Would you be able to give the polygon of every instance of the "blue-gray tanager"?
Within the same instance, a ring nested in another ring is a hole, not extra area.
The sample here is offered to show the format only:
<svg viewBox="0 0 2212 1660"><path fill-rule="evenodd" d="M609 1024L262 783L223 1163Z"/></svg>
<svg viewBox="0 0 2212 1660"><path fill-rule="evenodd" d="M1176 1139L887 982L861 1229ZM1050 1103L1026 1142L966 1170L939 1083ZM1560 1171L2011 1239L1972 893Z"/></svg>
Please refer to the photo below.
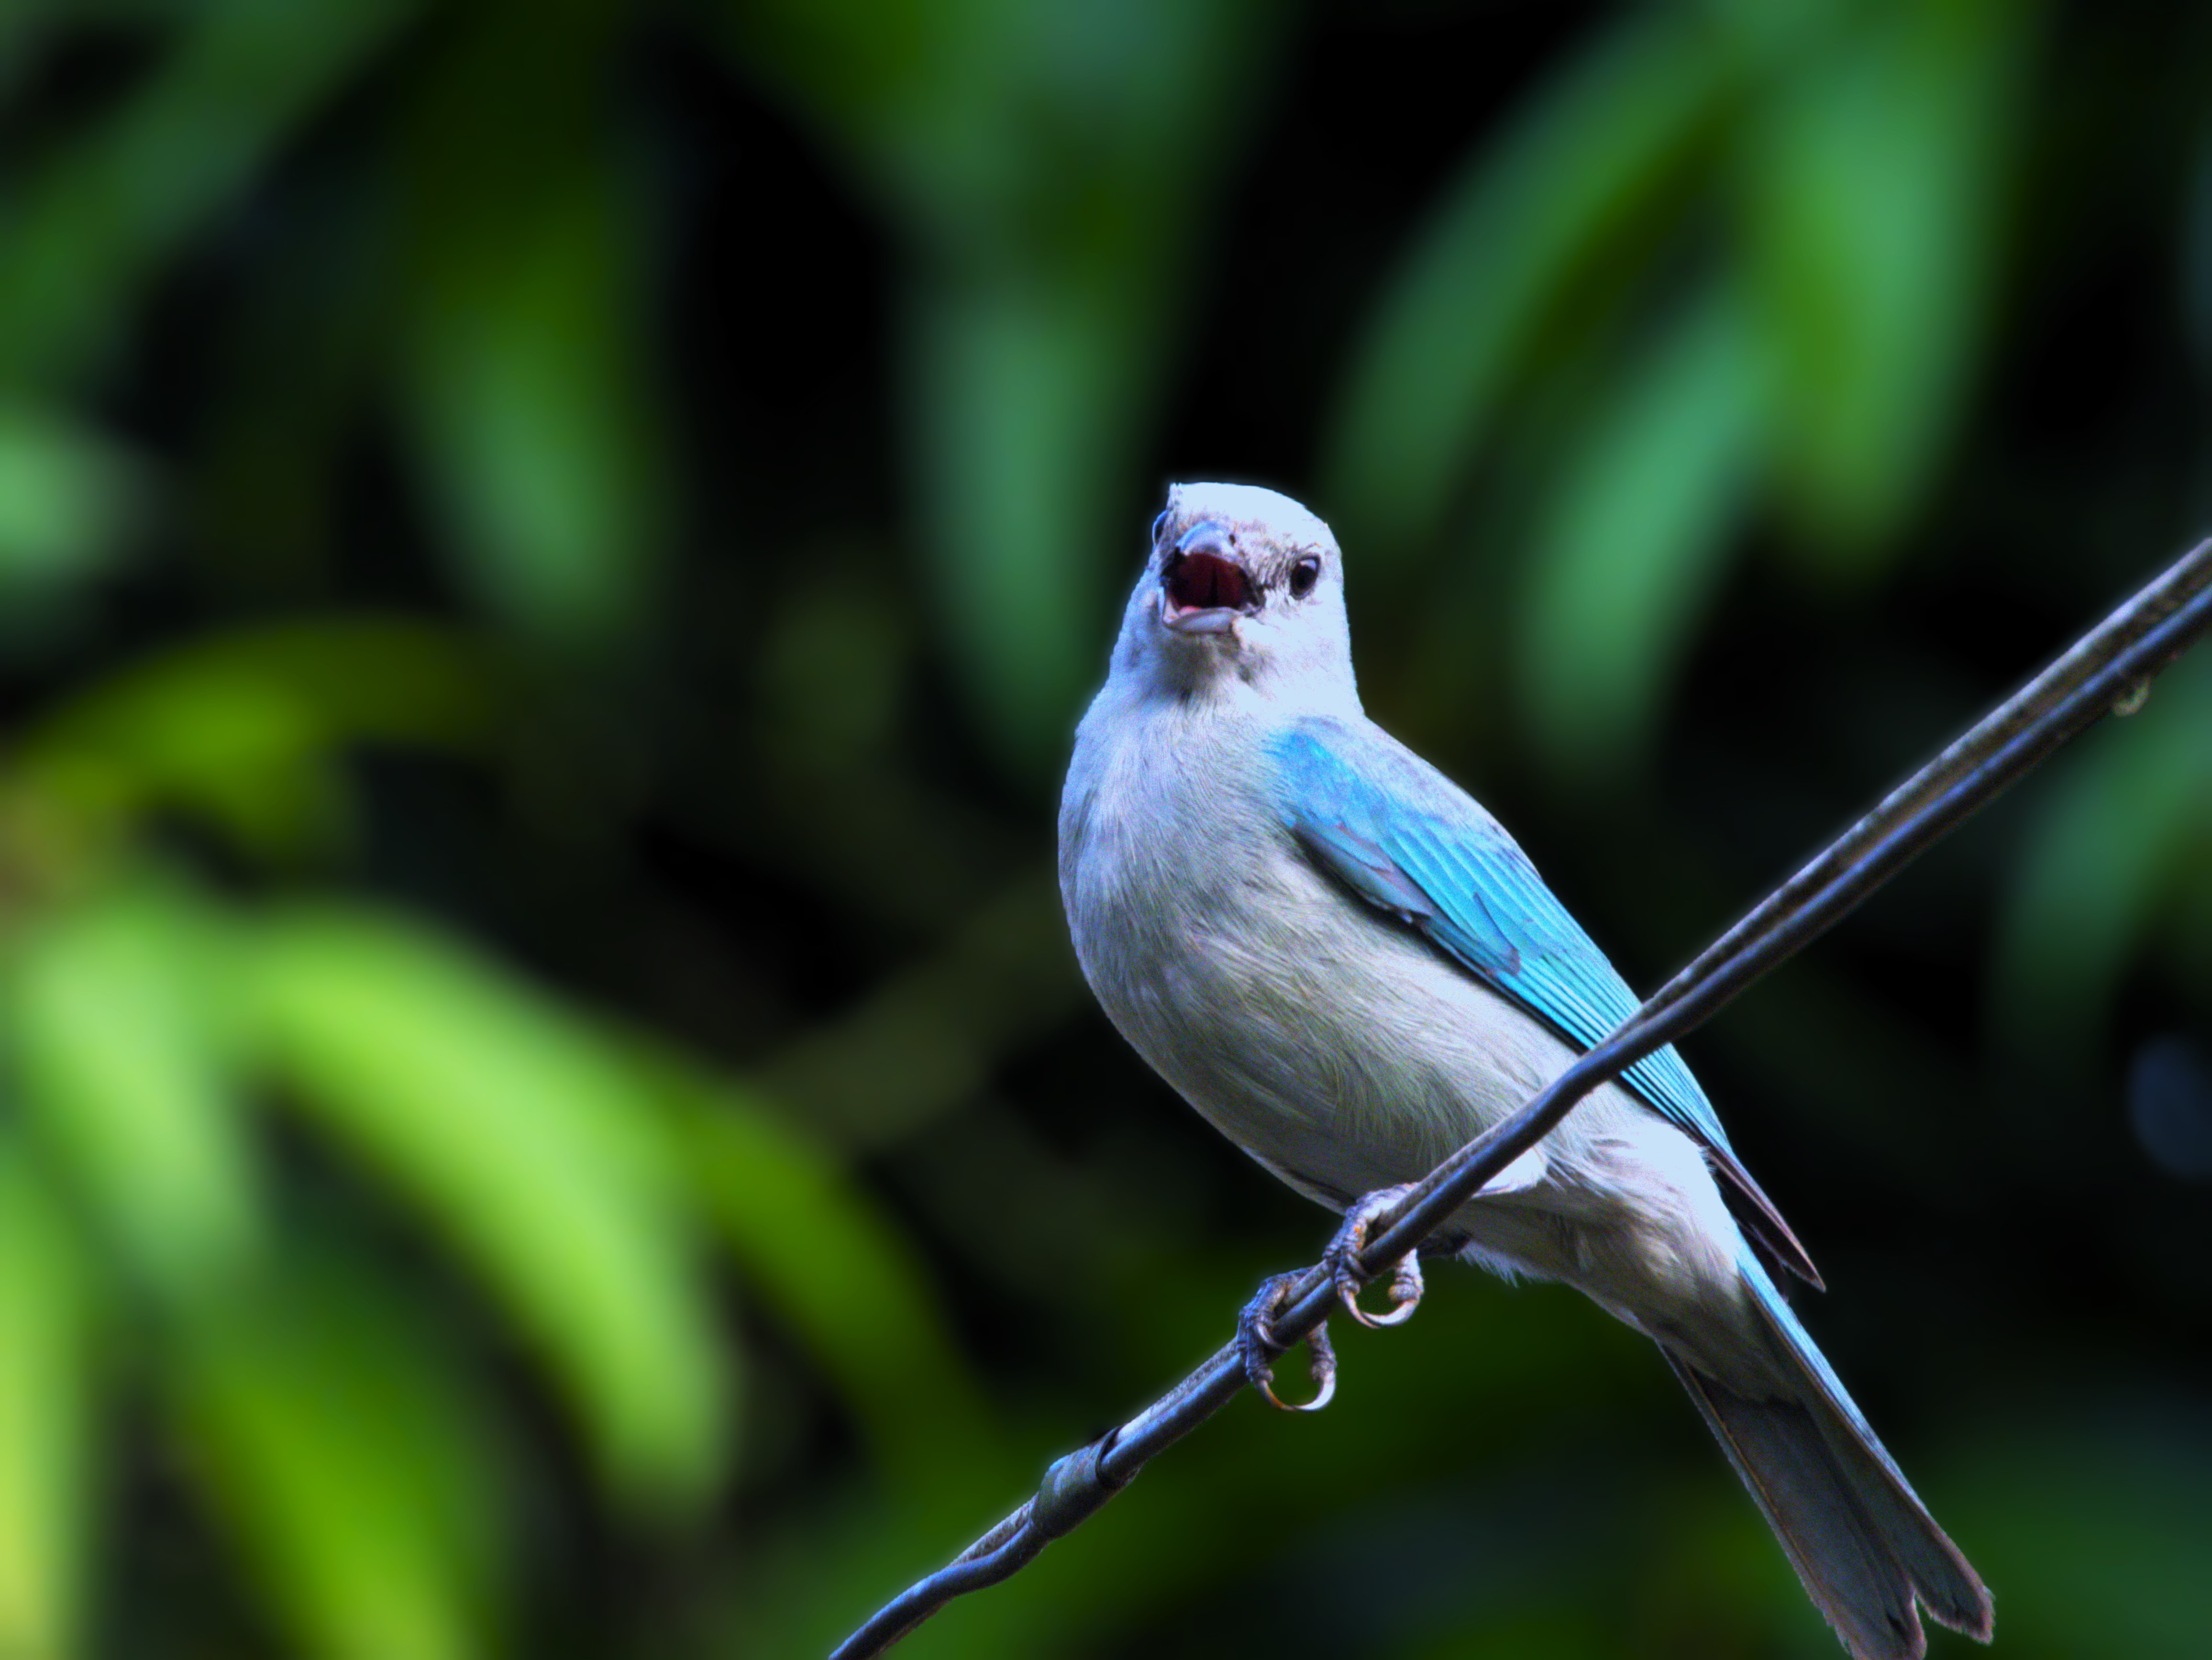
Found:
<svg viewBox="0 0 2212 1660"><path fill-rule="evenodd" d="M1173 489L1113 646L1108 678L1080 725L1060 812L1060 882L1083 973L1120 1032L1204 1116L1282 1181L1334 1209L1419 1177L1461 1144L1510 1115L1634 1009L1638 1000L1494 818L1446 778L1366 719L1354 684L1340 551L1328 526L1294 501L1259 488L1208 483ZM1449 1231L1465 1256L1506 1274L1563 1280L1656 1342L1732 1460L1817 1606L1859 1660L1904 1660L1925 1651L1917 1602L1941 1623L1987 1640L1993 1614L1987 1589L1913 1493L1771 1280L1757 1249L1817 1285L1802 1249L1735 1155L1705 1095L1670 1047L1593 1095L1454 1218Z"/></svg>

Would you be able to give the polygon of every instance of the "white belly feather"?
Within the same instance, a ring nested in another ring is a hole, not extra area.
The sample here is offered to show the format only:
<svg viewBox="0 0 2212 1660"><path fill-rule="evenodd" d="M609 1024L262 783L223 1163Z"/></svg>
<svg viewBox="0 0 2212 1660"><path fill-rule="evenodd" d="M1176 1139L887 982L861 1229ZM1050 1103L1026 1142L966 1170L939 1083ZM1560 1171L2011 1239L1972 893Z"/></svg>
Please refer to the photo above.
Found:
<svg viewBox="0 0 2212 1660"><path fill-rule="evenodd" d="M1362 1192L1419 1178L1456 1147L1521 1106L1570 1063L1575 1052L1541 1023L1485 987L1397 922L1354 901L1299 853L1267 801L1261 729L1212 707L1200 718L1177 700L1157 699L1085 721L1060 812L1060 880L1082 969L1110 1019L1152 1066L1236 1144L1304 1193L1339 1207ZM1747 1347L1734 1225L1697 1144L1623 1090L1608 1085L1577 1107L1563 1125L1454 1220L1473 1256L1491 1267L1571 1282L1633 1325L1698 1354L1717 1371L1764 1371L1763 1346Z"/></svg>

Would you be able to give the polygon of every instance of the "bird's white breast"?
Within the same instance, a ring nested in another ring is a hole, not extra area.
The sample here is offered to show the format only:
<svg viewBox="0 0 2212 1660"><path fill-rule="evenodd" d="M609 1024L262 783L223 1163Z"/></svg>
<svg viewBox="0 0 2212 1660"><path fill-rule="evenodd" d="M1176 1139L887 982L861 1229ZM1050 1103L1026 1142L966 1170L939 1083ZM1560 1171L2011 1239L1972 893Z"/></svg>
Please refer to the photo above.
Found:
<svg viewBox="0 0 2212 1660"><path fill-rule="evenodd" d="M1310 1196L1338 1205L1373 1189L1418 1178L1459 1145L1518 1108L1571 1062L1573 1051L1544 1025L1485 987L1395 921L1353 901L1302 854L1276 812L1266 749L1270 714L1202 697L1150 696L1110 680L1081 727L1061 806L1060 864L1063 894L1081 967L1109 1018L1150 1064L1235 1143ZM1494 1265L1571 1280L1648 1329L1672 1306L1702 1322L1719 1287L1734 1288L1735 1232L1695 1143L1618 1087L1585 1102L1504 1187L1520 1190L1472 1207L1459 1219L1479 1254Z"/></svg>
<svg viewBox="0 0 2212 1660"><path fill-rule="evenodd" d="M1240 1146L1291 1176L1346 1195L1419 1176L1461 1142L1519 1105L1571 1056L1541 1025L1495 995L1391 920L1355 903L1305 859L1282 825L1271 794L1264 722L1198 702L1164 697L1085 721L1062 806L1061 880L1080 960L1109 1016L1150 1062Z"/></svg>

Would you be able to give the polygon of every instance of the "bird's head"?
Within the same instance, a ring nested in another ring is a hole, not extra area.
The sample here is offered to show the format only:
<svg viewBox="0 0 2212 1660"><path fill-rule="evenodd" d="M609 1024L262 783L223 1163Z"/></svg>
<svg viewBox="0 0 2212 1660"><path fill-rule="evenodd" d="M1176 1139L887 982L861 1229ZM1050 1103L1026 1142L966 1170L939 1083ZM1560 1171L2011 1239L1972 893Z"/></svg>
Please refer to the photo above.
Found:
<svg viewBox="0 0 2212 1660"><path fill-rule="evenodd" d="M1131 595L1112 661L1115 676L1133 676L1179 695L1243 686L1270 695L1331 706L1356 702L1343 591L1342 557L1328 526L1299 503L1274 491L1250 485L1212 483L1175 485L1153 525L1148 559Z"/></svg>

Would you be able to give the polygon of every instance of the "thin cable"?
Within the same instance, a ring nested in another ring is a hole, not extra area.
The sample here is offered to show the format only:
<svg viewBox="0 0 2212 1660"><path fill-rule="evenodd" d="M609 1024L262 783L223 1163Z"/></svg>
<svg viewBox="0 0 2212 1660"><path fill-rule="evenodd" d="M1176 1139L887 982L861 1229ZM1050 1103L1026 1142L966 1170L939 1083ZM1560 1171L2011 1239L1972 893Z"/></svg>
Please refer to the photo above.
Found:
<svg viewBox="0 0 2212 1660"><path fill-rule="evenodd" d="M1462 1146L1429 1174L1372 1227L1358 1266L1369 1279L1386 1271L1561 1121L1579 1101L1643 1058L1699 1025L1754 981L1811 943L1923 852L2106 711L2135 708L2152 678L2212 628L2212 540L2168 569L1887 797L1766 898L1511 1117ZM1120 1428L1052 1465L1038 1493L952 1561L890 1602L835 1651L830 1660L870 1660L957 1596L1003 1581L1104 1504L1154 1456L1208 1418L1247 1386L1242 1358L1233 1341ZM1332 1273L1318 1263L1301 1274L1269 1325L1286 1352L1322 1325L1338 1302Z"/></svg>

